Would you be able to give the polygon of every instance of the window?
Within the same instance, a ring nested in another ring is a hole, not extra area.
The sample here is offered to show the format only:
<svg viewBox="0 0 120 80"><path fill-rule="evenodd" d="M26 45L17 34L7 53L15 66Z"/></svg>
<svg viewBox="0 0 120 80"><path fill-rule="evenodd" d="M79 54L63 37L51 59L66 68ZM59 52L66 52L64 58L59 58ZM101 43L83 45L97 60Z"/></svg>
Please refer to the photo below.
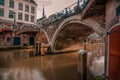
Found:
<svg viewBox="0 0 120 80"><path fill-rule="evenodd" d="M9 7L14 8L14 0L9 0Z"/></svg>
<svg viewBox="0 0 120 80"><path fill-rule="evenodd" d="M3 17L4 15L4 9L0 8L0 17Z"/></svg>
<svg viewBox="0 0 120 80"><path fill-rule="evenodd" d="M120 4L116 9L116 15L119 16L120 14Z"/></svg>
<svg viewBox="0 0 120 80"><path fill-rule="evenodd" d="M28 12L29 12L29 6L27 5L25 5L25 11Z"/></svg>
<svg viewBox="0 0 120 80"><path fill-rule="evenodd" d="M31 16L31 22L34 22L34 16Z"/></svg>
<svg viewBox="0 0 120 80"><path fill-rule="evenodd" d="M4 5L4 0L0 0L0 5Z"/></svg>
<svg viewBox="0 0 120 80"><path fill-rule="evenodd" d="M18 7L20 11L21 10L22 12L23 8L23 4L21 3L20 2Z"/></svg>
<svg viewBox="0 0 120 80"><path fill-rule="evenodd" d="M27 14L25 14L25 21L29 21L29 15Z"/></svg>
<svg viewBox="0 0 120 80"><path fill-rule="evenodd" d="M22 20L22 13L18 12L18 20Z"/></svg>
<svg viewBox="0 0 120 80"><path fill-rule="evenodd" d="M31 13L35 13L35 8L33 7L31 7Z"/></svg>
<svg viewBox="0 0 120 80"><path fill-rule="evenodd" d="M7 38L7 42L10 42L10 38L8 36Z"/></svg>
<svg viewBox="0 0 120 80"><path fill-rule="evenodd" d="M15 12L10 10L9 11L9 18L14 18Z"/></svg>

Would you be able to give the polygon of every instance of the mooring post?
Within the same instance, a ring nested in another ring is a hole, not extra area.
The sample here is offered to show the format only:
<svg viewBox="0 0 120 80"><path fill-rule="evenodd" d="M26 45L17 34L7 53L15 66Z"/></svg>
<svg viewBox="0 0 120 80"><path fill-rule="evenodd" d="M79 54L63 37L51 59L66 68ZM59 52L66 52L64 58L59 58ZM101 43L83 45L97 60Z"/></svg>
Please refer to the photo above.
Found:
<svg viewBox="0 0 120 80"><path fill-rule="evenodd" d="M86 50L82 49L81 48L78 52L78 73L79 77L78 75L78 80L87 80L87 54ZM81 75L81 76L80 77L80 75Z"/></svg>
<svg viewBox="0 0 120 80"><path fill-rule="evenodd" d="M41 43L36 43L36 54L39 55L41 54Z"/></svg>

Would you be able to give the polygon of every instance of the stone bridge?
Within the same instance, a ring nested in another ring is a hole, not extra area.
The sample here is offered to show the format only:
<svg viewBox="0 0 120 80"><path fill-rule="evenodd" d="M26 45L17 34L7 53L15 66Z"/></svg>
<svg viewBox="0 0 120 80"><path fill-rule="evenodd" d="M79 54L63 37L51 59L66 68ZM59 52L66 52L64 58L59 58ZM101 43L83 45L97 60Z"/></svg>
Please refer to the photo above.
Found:
<svg viewBox="0 0 120 80"><path fill-rule="evenodd" d="M79 46L90 34L95 32L99 34L103 39L104 37L106 32L105 31L105 7L106 1L104 0L84 0L81 2L77 2L71 5L60 12L52 15L48 18L43 18L38 20L37 23L39 25L40 29L40 31L37 36L37 42L46 43L44 44L49 44L52 49L53 52L68 48L74 46L74 49L78 50L80 46Z"/></svg>
<svg viewBox="0 0 120 80"><path fill-rule="evenodd" d="M52 51L57 51L68 48L69 47L72 47L72 48L73 49L78 49L80 44L81 43L92 33L96 32L97 33L104 39L105 43L105 57L104 72L105 80L119 80L120 78L120 74L119 70L120 64L119 65L120 59L120 0L82 0L82 2L79 2L79 0L78 1L78 2L70 6L66 8L60 12L56 14L52 15L48 18L44 18L44 17L38 20L37 22L40 28L40 32L39 32L36 40L39 42L49 44L52 49ZM75 46L73 47L72 46Z"/></svg>

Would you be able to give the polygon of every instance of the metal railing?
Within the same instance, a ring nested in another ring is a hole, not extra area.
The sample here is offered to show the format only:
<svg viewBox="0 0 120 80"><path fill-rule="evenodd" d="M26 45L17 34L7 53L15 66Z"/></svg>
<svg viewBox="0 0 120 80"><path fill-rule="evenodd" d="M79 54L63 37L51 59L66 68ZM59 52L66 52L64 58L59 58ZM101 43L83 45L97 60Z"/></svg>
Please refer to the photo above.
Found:
<svg viewBox="0 0 120 80"><path fill-rule="evenodd" d="M43 22L41 23L42 27L46 25L50 24L56 21L67 18L73 15L75 15L82 12L82 11L85 7L87 4L89 0L84 0L76 2L71 5L67 7L61 11L54 14L53 14L46 19L41 21Z"/></svg>

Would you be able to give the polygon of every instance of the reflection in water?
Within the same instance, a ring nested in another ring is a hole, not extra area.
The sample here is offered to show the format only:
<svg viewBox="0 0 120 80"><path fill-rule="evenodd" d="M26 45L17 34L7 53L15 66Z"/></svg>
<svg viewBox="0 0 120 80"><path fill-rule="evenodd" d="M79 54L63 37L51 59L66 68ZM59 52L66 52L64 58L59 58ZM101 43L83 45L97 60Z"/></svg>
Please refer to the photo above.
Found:
<svg viewBox="0 0 120 80"><path fill-rule="evenodd" d="M97 76L102 75L104 74L104 57L103 56L97 59L94 59L92 62L92 66L91 64L90 69L94 76L95 74L96 76L99 75Z"/></svg>
<svg viewBox="0 0 120 80"><path fill-rule="evenodd" d="M77 80L77 53L61 54L54 55L40 56L35 56L35 50L16 50L14 51L1 51L0 54L0 80Z"/></svg>
<svg viewBox="0 0 120 80"><path fill-rule="evenodd" d="M21 50L5 51L1 51L0 54L0 80L77 80L78 76L77 70L78 56L77 52L61 54L50 55L42 56L35 56L35 50L27 49L29 50ZM103 70L103 68L96 66L101 66L100 65L103 67L103 60L100 60L104 58L99 58L101 59L94 59L96 60L92 62L90 66L91 70L92 71L96 71L93 73L98 74L96 73L102 74ZM92 80L89 76L89 79L87 80ZM90 73L91 72L87 73L90 74ZM92 56L91 58L93 59ZM90 58L89 60L91 61ZM97 63L99 62L100 64ZM94 67L98 67L96 68Z"/></svg>
<svg viewBox="0 0 120 80"><path fill-rule="evenodd" d="M6 51L0 51L0 67L2 68L6 67L4 68L10 68L8 67L13 66L11 65L17 61L23 60L27 59L31 57L34 57L35 52L32 48L32 50L30 49L28 50L20 50Z"/></svg>
<svg viewBox="0 0 120 80"><path fill-rule="evenodd" d="M43 77L42 72L41 74L38 70L34 69L30 69L20 68L17 68L13 69L1 69L0 72L0 80L45 80Z"/></svg>

